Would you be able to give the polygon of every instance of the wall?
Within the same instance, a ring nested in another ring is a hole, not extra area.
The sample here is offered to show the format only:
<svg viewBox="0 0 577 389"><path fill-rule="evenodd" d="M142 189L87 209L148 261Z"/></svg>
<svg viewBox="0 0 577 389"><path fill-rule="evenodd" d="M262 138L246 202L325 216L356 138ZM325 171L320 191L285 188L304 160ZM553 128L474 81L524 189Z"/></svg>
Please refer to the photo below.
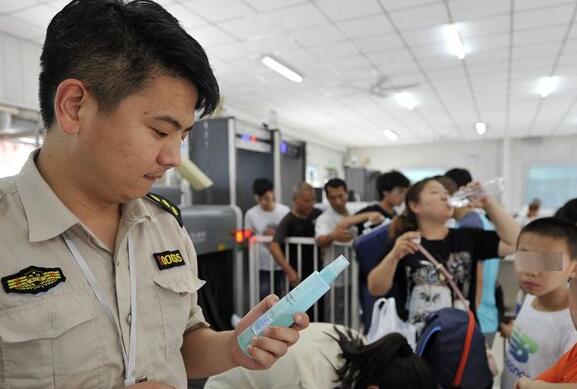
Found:
<svg viewBox="0 0 577 389"><path fill-rule="evenodd" d="M0 33L0 104L32 109L38 109L38 77L40 69L39 60L41 52L41 47L37 44L24 40L15 37L4 33Z"/></svg>
<svg viewBox="0 0 577 389"><path fill-rule="evenodd" d="M575 150L577 143L577 135L569 136L545 138L513 139L507 142L503 140L490 140L478 142L471 142L440 144L414 145L407 145L367 148L354 148L350 150L350 155L355 157L360 163L367 162L367 168L384 171L392 169L439 168L444 170L454 167L464 167L470 170L475 179L484 180L499 176L505 177L508 189L502 200L509 211L516 211L523 206L527 168L532 164L563 164L570 163L577 164L577 154Z"/></svg>

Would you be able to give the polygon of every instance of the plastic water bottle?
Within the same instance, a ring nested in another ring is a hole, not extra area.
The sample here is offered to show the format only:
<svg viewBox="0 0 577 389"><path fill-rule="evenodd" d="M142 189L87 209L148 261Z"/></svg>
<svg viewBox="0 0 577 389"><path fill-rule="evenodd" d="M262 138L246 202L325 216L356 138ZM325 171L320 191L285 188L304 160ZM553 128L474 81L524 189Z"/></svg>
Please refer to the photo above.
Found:
<svg viewBox="0 0 577 389"><path fill-rule="evenodd" d="M480 188L476 188L466 187L461 189L454 193L452 197L448 201L451 206L459 208L467 206L471 200L484 196L493 196L502 193L505 187L505 183L503 177L498 177L482 183Z"/></svg>

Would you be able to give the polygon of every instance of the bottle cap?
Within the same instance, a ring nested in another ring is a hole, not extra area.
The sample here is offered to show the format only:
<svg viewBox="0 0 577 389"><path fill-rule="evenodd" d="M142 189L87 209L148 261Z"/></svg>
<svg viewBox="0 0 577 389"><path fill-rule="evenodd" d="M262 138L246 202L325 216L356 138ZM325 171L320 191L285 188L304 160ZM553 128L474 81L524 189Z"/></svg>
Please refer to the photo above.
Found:
<svg viewBox="0 0 577 389"><path fill-rule="evenodd" d="M345 270L349 265L350 263L348 259L342 255L337 258L327 266L321 270L320 275L329 285L339 276L341 272Z"/></svg>

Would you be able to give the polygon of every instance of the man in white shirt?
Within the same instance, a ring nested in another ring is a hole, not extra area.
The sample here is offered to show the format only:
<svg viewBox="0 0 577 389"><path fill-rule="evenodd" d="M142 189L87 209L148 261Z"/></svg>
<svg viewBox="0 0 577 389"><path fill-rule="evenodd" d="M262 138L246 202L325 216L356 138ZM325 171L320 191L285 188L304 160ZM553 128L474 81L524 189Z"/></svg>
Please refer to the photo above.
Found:
<svg viewBox="0 0 577 389"><path fill-rule="evenodd" d="M322 249L323 265L326 265L339 255L344 253L344 248L340 247L329 247L335 242L349 242L355 237L356 233L355 226L366 222L370 220L372 224L378 224L382 222L384 218L380 212L368 212L357 214L352 216L347 208L347 186L344 180L337 178L333 178L326 183L324 189L330 205L317 219L315 226L315 237L320 248ZM344 282L342 276L336 281L334 290L335 300L334 309L336 310L335 315L337 322L341 322L344 310ZM334 304L328 304L324 307L332 306Z"/></svg>
<svg viewBox="0 0 577 389"><path fill-rule="evenodd" d="M266 178L257 178L253 184L253 191L255 198L257 204L248 210L245 216L245 229L251 230L258 235L274 236L278 224L291 209L285 205L276 203L274 195L274 188L272 182ZM260 296L265 296L271 293L282 295L284 291L284 273L278 265L274 261L269 249L269 244L261 244L258 251L260 287ZM270 282L271 271L273 271L274 283L274 290Z"/></svg>

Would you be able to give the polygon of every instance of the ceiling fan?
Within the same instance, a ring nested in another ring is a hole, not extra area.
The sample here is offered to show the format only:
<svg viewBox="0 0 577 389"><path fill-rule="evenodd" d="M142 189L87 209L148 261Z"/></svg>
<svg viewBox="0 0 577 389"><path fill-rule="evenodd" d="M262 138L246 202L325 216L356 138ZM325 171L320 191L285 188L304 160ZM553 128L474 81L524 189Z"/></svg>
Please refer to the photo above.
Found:
<svg viewBox="0 0 577 389"><path fill-rule="evenodd" d="M393 84L390 77L385 75L380 75L368 88L359 86L355 84L349 83L338 83L337 86L343 88L352 89L358 92L367 92L371 95L378 97L385 98L389 97L394 94L397 93L418 87L420 83L412 83L397 85Z"/></svg>

